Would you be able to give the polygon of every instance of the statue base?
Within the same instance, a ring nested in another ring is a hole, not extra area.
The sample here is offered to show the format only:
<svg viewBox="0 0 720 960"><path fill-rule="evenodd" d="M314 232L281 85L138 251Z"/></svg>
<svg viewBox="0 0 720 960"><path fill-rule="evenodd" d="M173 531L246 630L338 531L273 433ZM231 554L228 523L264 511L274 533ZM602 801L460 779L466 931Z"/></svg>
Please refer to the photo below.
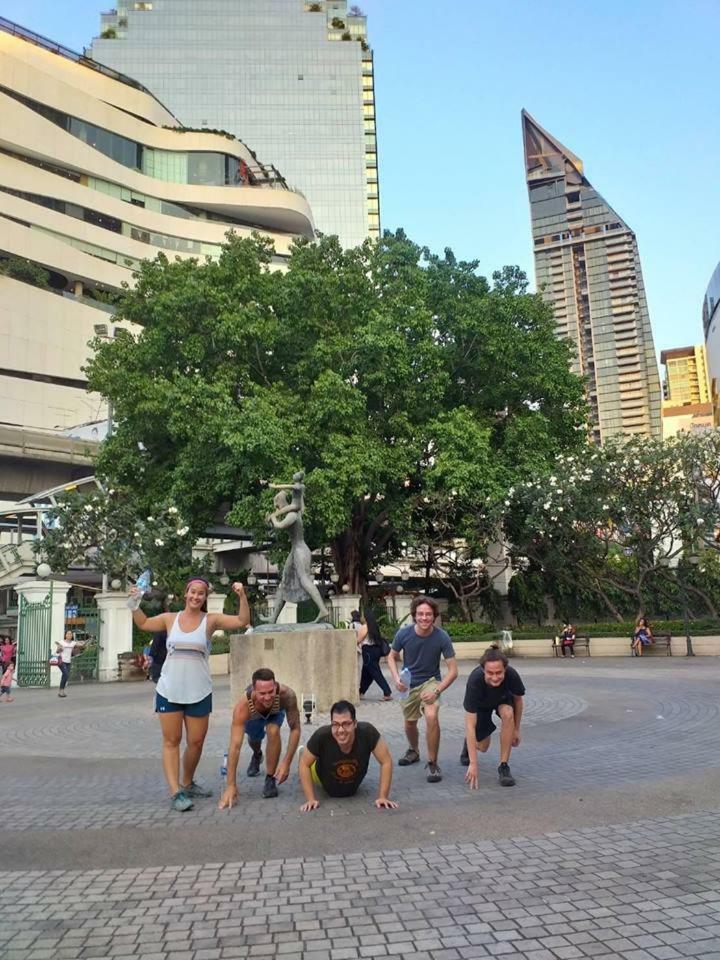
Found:
<svg viewBox="0 0 720 960"><path fill-rule="evenodd" d="M303 699L314 698L316 712L327 713L334 702L343 699L357 704L359 685L356 631L328 629L326 624L305 624L303 629L288 631L269 630L269 625L263 625L263 630L241 635L233 635L230 639L230 657L231 695L234 706L251 682L252 673L260 667L272 668L278 681L295 690L302 714Z"/></svg>
<svg viewBox="0 0 720 960"><path fill-rule="evenodd" d="M253 628L253 633L262 633L266 634L271 633L290 632L295 633L299 631L307 632L308 629L331 630L335 629L333 625L326 621L310 623L263 623Z"/></svg>

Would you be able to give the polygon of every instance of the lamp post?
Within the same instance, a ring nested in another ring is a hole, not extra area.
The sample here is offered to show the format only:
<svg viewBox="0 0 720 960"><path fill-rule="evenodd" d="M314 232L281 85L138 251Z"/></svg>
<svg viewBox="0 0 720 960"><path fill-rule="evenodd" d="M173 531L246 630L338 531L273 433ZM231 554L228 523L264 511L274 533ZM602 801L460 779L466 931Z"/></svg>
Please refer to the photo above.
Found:
<svg viewBox="0 0 720 960"><path fill-rule="evenodd" d="M686 636L686 657L694 657L695 655L693 648L692 639L690 633L690 629L688 605L688 594L687 587L683 584L684 614L684 625ZM697 554L693 553L688 557L688 562L693 566L697 566L700 559Z"/></svg>

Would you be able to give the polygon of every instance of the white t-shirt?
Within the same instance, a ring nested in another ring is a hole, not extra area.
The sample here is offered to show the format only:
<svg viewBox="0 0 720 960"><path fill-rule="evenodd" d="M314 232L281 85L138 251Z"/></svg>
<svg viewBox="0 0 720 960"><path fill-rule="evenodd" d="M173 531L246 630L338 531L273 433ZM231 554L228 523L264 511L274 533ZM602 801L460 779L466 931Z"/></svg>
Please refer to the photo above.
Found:
<svg viewBox="0 0 720 960"><path fill-rule="evenodd" d="M63 663L70 663L72 658L72 652L75 645L75 640L67 641L64 639L60 642L61 650L61 659Z"/></svg>

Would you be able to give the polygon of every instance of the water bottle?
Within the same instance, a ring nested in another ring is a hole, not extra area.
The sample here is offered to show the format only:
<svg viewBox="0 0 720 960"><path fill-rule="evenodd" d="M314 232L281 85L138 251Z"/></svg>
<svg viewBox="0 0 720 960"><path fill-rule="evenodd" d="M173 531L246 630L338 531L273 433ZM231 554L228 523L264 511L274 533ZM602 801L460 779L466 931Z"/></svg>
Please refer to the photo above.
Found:
<svg viewBox="0 0 720 960"><path fill-rule="evenodd" d="M144 596L150 589L152 578L151 570L147 569L142 572L137 579L135 586L138 593L128 598L127 607L131 610L138 610Z"/></svg>
<svg viewBox="0 0 720 960"><path fill-rule="evenodd" d="M227 768L228 754L229 753L225 752L221 763L220 770L220 774L221 778L226 778L227 774Z"/></svg>
<svg viewBox="0 0 720 960"><path fill-rule="evenodd" d="M408 688L404 691L398 691L397 695L399 700L405 700L409 696L411 679L411 672L406 666L399 672L399 681Z"/></svg>

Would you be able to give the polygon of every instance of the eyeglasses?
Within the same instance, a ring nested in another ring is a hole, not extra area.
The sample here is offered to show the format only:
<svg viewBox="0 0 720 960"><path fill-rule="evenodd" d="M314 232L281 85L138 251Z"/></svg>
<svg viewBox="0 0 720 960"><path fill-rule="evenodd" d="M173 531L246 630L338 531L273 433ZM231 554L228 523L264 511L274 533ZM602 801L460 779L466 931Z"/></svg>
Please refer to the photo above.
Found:
<svg viewBox="0 0 720 960"><path fill-rule="evenodd" d="M352 729L355 724L355 721L348 721L344 722L332 722L330 727L334 730L340 731L341 730L346 731Z"/></svg>

